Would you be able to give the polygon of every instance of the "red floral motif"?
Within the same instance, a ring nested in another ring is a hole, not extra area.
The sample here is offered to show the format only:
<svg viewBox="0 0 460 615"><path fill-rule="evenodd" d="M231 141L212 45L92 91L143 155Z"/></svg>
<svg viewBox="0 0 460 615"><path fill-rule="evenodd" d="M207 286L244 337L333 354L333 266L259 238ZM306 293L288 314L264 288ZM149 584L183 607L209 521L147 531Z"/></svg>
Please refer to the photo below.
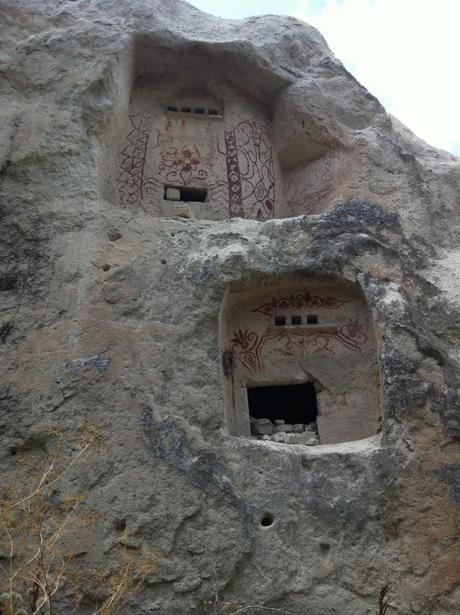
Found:
<svg viewBox="0 0 460 615"><path fill-rule="evenodd" d="M174 162L174 167L182 167L182 171L189 172L197 169L200 163L199 152L195 146L195 151L190 150L192 149L185 148L182 150L181 155L177 156Z"/></svg>
<svg viewBox="0 0 460 615"><path fill-rule="evenodd" d="M312 296L307 290L305 293L296 295L291 294L289 297L273 298L271 302L265 303L251 311L258 312L264 315L269 319L276 313L280 311L290 310L294 309L298 310L306 308L318 308L337 309L351 300L343 300L332 297L321 297L316 295Z"/></svg>
<svg viewBox="0 0 460 615"><path fill-rule="evenodd" d="M347 323L339 328L336 335L338 340L344 345L353 350L360 350L361 346L367 341L368 337L365 331L366 327L363 323L360 323L358 319L352 319Z"/></svg>
<svg viewBox="0 0 460 615"><path fill-rule="evenodd" d="M259 341L259 337L257 333L253 331L245 330L240 329L234 333L234 336L231 341L232 352L244 357L243 362L246 366L255 371L260 371L261 365L259 351L260 342Z"/></svg>
<svg viewBox="0 0 460 615"><path fill-rule="evenodd" d="M338 328L336 332L328 331L316 331L292 332L288 330L267 333L259 336L255 331L245 330L236 331L231 341L231 349L235 357L240 360L243 366L255 372L259 372L263 367L263 351L268 345L272 345L272 352L285 357L296 357L300 359L318 353L324 353L335 354L334 341L352 351L359 352L368 340L365 323L361 323L357 320L352 320Z"/></svg>
<svg viewBox="0 0 460 615"><path fill-rule="evenodd" d="M212 165L210 157L203 159L197 146L195 145L187 145L180 149L173 147L161 153L161 162L159 166L159 170L169 170L166 174L166 180L172 183L189 184L192 180L205 181L209 173L201 167L211 168Z"/></svg>

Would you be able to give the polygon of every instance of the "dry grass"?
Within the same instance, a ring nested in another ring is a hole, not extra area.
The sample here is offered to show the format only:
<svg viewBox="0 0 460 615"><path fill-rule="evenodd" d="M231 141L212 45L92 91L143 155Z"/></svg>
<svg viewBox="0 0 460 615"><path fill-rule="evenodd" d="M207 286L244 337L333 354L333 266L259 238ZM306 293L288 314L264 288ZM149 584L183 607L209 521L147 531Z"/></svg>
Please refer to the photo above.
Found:
<svg viewBox="0 0 460 615"><path fill-rule="evenodd" d="M101 513L83 508L86 493L61 493L59 488L82 463L88 463L87 453L99 444L96 431L85 428L77 440L68 443L58 431L48 433L52 451L38 461L26 460L18 470L19 481L3 489L0 501L0 552L7 563L0 570L0 615L56 615L56 604L64 588L74 599L71 613L79 613L81 600L95 589L100 597L98 606L94 607L93 615L108 615L127 611L129 599L141 588L146 578L155 573L160 554L156 550L120 548L117 561L111 567L87 568L72 564L79 551L81 537L86 535L101 522ZM280 608L237 604L223 601L217 596L203 605L210 615L308 615L308 611L301 614ZM387 615L388 605L388 583L380 591L378 598L378 615ZM122 535L119 542L123 544L128 536ZM89 584L93 589L89 593Z"/></svg>
<svg viewBox="0 0 460 615"><path fill-rule="evenodd" d="M288 610L280 608L251 605L240 605L233 602L222 601L216 594L212 600L205 602L204 607L210 615L308 615L308 610L296 611ZM385 615L389 607L388 596L389 584L385 584L380 591L378 599L378 615Z"/></svg>
<svg viewBox="0 0 460 615"><path fill-rule="evenodd" d="M5 564L0 567L0 615L56 615L56 601L64 587L75 596L75 612L78 612L78 604L89 583L98 588L105 597L94 611L94 615L108 615L117 611L142 584L146 576L155 572L158 554L130 553L121 548L117 565L111 569L82 569L71 565L79 548L80 541L101 519L100 513L83 510L85 493L61 494L61 488L74 470L87 461L88 452L99 444L95 430L85 428L77 440L68 443L58 431L49 432L47 441L53 453L46 453L40 460L26 459L17 467L19 480L3 489L0 501L0 546Z"/></svg>

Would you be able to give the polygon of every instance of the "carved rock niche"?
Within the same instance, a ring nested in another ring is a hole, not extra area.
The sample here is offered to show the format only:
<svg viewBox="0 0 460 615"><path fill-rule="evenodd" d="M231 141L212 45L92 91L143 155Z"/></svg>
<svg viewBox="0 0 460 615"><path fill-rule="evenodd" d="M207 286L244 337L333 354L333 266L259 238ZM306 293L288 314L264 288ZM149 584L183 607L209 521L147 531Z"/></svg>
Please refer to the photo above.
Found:
<svg viewBox="0 0 460 615"><path fill-rule="evenodd" d="M223 220L235 217L264 220L276 217L282 189L278 162L272 151L272 133L271 120L265 106L236 92L232 86L213 75L213 69L205 70L193 66L185 74L176 72L174 81L166 78L137 80L132 91L128 114L120 131L116 177L117 193L114 197L120 207L144 212L155 216ZM200 75L208 77L204 83L200 83Z"/></svg>
<svg viewBox="0 0 460 615"><path fill-rule="evenodd" d="M221 348L225 395L227 429L230 434L287 443L308 444L330 444L358 440L375 435L380 430L382 413L381 384L377 343L371 312L359 287L350 283L287 282L255 289L228 289L221 315ZM286 431L295 434L277 436L275 432ZM306 432L302 437L302 423Z"/></svg>

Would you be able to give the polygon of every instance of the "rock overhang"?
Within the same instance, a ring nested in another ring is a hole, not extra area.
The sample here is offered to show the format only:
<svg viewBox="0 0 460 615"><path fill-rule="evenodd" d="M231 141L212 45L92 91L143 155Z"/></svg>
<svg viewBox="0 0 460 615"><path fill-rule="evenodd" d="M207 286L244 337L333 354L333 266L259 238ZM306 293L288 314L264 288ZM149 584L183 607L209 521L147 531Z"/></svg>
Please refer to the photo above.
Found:
<svg viewBox="0 0 460 615"><path fill-rule="evenodd" d="M110 516L125 518L131 545L155 544L164 549L158 571L134 602L138 613L154 604L163 614L199 611L217 592L223 600L321 612L332 607L354 613L375 608L378 591L391 576L393 607L401 612L455 612L455 580L443 573L453 555L454 482L458 365L454 294L442 268L453 265L458 225L459 161L420 142L385 113L332 56L317 32L290 19L260 18L235 23L208 17L178 2L129 2L29 3L5 3L13 24L3 40L5 66L2 95L15 103L2 126L1 172L4 219L0 337L8 368L2 378L5 433L1 462L6 473L12 471L10 449L25 459L47 441L46 425L58 424L73 439L84 421L95 424L107 448L91 457L91 477L84 471L72 481L75 489L92 488L90 497L105 518L99 528L116 566L117 539ZM370 441L310 447L254 441L229 435L225 427L218 341L220 311L226 289L262 287L286 278L302 282L358 283L371 308L380 340L385 419L382 431ZM309 212L263 222L239 218L207 220L152 216L149 209L121 207L100 188L117 180L113 174L98 182L115 108L126 111L139 66L148 64L149 55L173 68L178 54L192 55L194 48L210 67L239 68L231 86L266 104L280 141L293 137L295 156L283 157L283 171L289 175L307 155L308 165L290 182L299 192L295 207L309 207ZM292 115L321 145L317 154L279 119ZM86 600L96 600L97 589L86 586ZM136 37L145 41L145 50L136 52ZM21 20L26 8L35 19ZM65 130L66 149L59 148Z"/></svg>

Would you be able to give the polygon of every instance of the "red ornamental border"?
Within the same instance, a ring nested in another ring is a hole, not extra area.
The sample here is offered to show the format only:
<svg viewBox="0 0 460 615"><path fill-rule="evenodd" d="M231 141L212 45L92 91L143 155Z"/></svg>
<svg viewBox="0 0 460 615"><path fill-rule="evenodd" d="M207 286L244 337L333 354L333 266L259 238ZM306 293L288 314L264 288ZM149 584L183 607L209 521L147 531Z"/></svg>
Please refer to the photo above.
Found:
<svg viewBox="0 0 460 615"><path fill-rule="evenodd" d="M321 297L317 295L311 295L307 290L305 293L296 295L291 294L287 297L273 298L271 302L268 302L252 310L252 312L259 312L267 317L271 317L278 312L293 309L315 308L338 309L351 300L344 300L333 297Z"/></svg>
<svg viewBox="0 0 460 615"><path fill-rule="evenodd" d="M265 345L271 341L283 341L286 345L287 354L296 355L295 348L299 348L301 351L308 347L313 349L312 352L327 352L335 355L334 349L329 343L336 341L349 350L359 353L368 340L368 336L364 331L365 325L357 320L352 320L338 328L335 332L324 331L316 332L292 332L288 331L272 332L261 335L248 329L235 331L231 340L231 351L247 369L257 372L263 369L262 351Z"/></svg>

